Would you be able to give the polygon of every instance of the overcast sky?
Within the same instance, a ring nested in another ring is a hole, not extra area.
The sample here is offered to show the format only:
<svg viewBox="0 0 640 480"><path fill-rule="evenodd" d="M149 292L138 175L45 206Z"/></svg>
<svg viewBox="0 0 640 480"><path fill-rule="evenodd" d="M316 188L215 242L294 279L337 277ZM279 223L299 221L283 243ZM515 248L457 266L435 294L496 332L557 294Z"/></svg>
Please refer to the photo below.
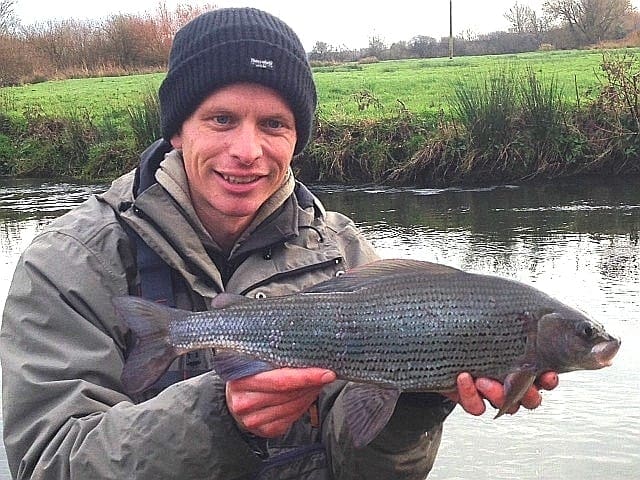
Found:
<svg viewBox="0 0 640 480"><path fill-rule="evenodd" d="M449 34L449 0L396 0L386 1L366 0L362 1L340 0L256 0L252 1L232 0L165 0L169 9L178 4L214 4L218 6L252 6L266 10L287 22L298 34L307 50L311 50L317 41L323 41L335 47L362 48L368 45L370 36L378 36L387 44L402 40L408 40L417 35L426 35L438 39ZM83 0L17 0L16 12L24 24L53 19L97 19L117 13L139 13L156 10L161 0L108 0L104 1ZM503 15L517 2L540 12L543 0L453 0L454 35L469 31L479 34L508 29L509 24ZM637 9L640 0L631 2Z"/></svg>

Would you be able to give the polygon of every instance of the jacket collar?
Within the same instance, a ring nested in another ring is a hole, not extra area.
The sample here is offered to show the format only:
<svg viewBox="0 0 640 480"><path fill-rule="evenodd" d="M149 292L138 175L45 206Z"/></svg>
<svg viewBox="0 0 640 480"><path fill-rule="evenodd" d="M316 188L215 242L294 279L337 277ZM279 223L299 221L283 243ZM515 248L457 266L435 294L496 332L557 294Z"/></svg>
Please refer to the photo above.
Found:
<svg viewBox="0 0 640 480"><path fill-rule="evenodd" d="M285 241L298 235L298 202L293 194L295 185L293 174L290 169L287 177L280 189L261 206L253 220L240 237L229 254L229 259ZM156 174L156 180L174 201L199 237L206 245L212 246L221 254L221 249L211 237L198 217L192 204L181 151L173 150L165 156Z"/></svg>
<svg viewBox="0 0 640 480"><path fill-rule="evenodd" d="M180 273L196 292L205 297L211 298L223 288L220 273L209 255L210 249L218 249L197 216L191 202L181 156L169 153L156 173L157 181L135 196L136 172L131 172L115 180L110 189L99 197L119 213L121 219L137 232L160 256L169 265ZM287 182L274 198L267 203L239 241L229 257L230 262L245 257L252 252L261 252L269 249L273 246L298 236L300 227L312 227L317 217L324 216L324 209L316 198L290 174Z"/></svg>

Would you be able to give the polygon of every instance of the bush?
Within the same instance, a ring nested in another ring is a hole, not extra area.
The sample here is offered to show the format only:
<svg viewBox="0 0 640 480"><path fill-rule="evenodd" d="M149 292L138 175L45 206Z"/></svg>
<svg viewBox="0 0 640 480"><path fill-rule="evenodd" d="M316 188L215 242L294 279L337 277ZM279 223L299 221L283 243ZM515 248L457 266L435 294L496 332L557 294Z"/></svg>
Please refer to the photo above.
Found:
<svg viewBox="0 0 640 480"><path fill-rule="evenodd" d="M2 60L2 66L0 69L0 87L5 86L19 85L27 78L33 74L32 63L30 59L30 53L19 39L9 36L0 34L0 57Z"/></svg>
<svg viewBox="0 0 640 480"><path fill-rule="evenodd" d="M25 113L27 126L20 143L21 145L13 162L12 169L17 176L53 177L57 176L68 177L75 177L80 175L84 166L87 162L89 146L94 143L97 137L97 131L87 112L79 111L67 113L67 116L56 117L47 115L41 110L36 107Z"/></svg>
<svg viewBox="0 0 640 480"><path fill-rule="evenodd" d="M9 175L13 174L13 168L14 160L17 155L17 150L11 138L4 134L0 133L0 175Z"/></svg>
<svg viewBox="0 0 640 480"><path fill-rule="evenodd" d="M81 177L85 179L95 180L115 178L125 172L134 168L137 164L140 151L136 149L132 141L123 139L98 143L90 147L88 154L88 161L82 170Z"/></svg>

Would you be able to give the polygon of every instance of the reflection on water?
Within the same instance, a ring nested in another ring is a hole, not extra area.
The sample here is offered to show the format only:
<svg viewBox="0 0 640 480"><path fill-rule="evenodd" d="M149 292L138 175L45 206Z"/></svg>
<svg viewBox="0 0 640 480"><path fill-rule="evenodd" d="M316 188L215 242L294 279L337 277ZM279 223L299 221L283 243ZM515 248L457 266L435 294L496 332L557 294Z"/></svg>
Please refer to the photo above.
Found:
<svg viewBox="0 0 640 480"><path fill-rule="evenodd" d="M583 310L606 325L611 332L622 337L623 343L613 367L598 372L576 372L562 375L560 389L545 393L542 408L532 412L521 412L513 418L475 418L456 410L446 423L442 447L430 479L520 479L571 480L597 478L634 479L640 476L640 387L637 373L640 366L640 178L604 184L594 182L518 188L510 187L470 190L413 190L378 189L375 193L357 189L349 191L324 187L317 190L327 207L350 213L384 257L407 257L435 261L469 270L496 273L529 283Z"/></svg>
<svg viewBox="0 0 640 480"><path fill-rule="evenodd" d="M0 180L0 217L4 223L13 220L18 222L28 219L39 219L47 221L60 215L84 200L93 193L105 190L106 185L88 185L77 183L56 183L48 182L38 183L28 180L15 180Z"/></svg>
<svg viewBox="0 0 640 480"><path fill-rule="evenodd" d="M640 368L640 179L626 179L606 182L588 181L531 187L506 186L468 190L406 190L382 188L350 189L329 186L313 187L328 208L350 214L384 257L408 257L441 262L469 270L495 273L525 281L587 312L624 340L612 367L601 371L563 374L558 390L545 393L543 406L537 410L495 420L471 417L457 410L446 422L442 448L429 480L469 479L574 480L589 478L637 479L640 469L640 384L637 373ZM55 217L104 185L53 184L37 185L26 182L0 184L0 306L3 302L17 257L36 232ZM0 478L8 477L5 460L0 457Z"/></svg>

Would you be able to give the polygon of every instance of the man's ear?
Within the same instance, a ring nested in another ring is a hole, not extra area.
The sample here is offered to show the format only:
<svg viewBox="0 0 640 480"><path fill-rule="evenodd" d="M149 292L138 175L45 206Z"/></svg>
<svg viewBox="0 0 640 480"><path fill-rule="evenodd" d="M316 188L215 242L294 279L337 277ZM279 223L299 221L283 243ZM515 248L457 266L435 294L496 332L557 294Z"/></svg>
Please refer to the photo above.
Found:
<svg viewBox="0 0 640 480"><path fill-rule="evenodd" d="M182 133L178 132L171 138L170 142L173 147L173 148L178 150L182 149L182 143L183 145L181 134Z"/></svg>

